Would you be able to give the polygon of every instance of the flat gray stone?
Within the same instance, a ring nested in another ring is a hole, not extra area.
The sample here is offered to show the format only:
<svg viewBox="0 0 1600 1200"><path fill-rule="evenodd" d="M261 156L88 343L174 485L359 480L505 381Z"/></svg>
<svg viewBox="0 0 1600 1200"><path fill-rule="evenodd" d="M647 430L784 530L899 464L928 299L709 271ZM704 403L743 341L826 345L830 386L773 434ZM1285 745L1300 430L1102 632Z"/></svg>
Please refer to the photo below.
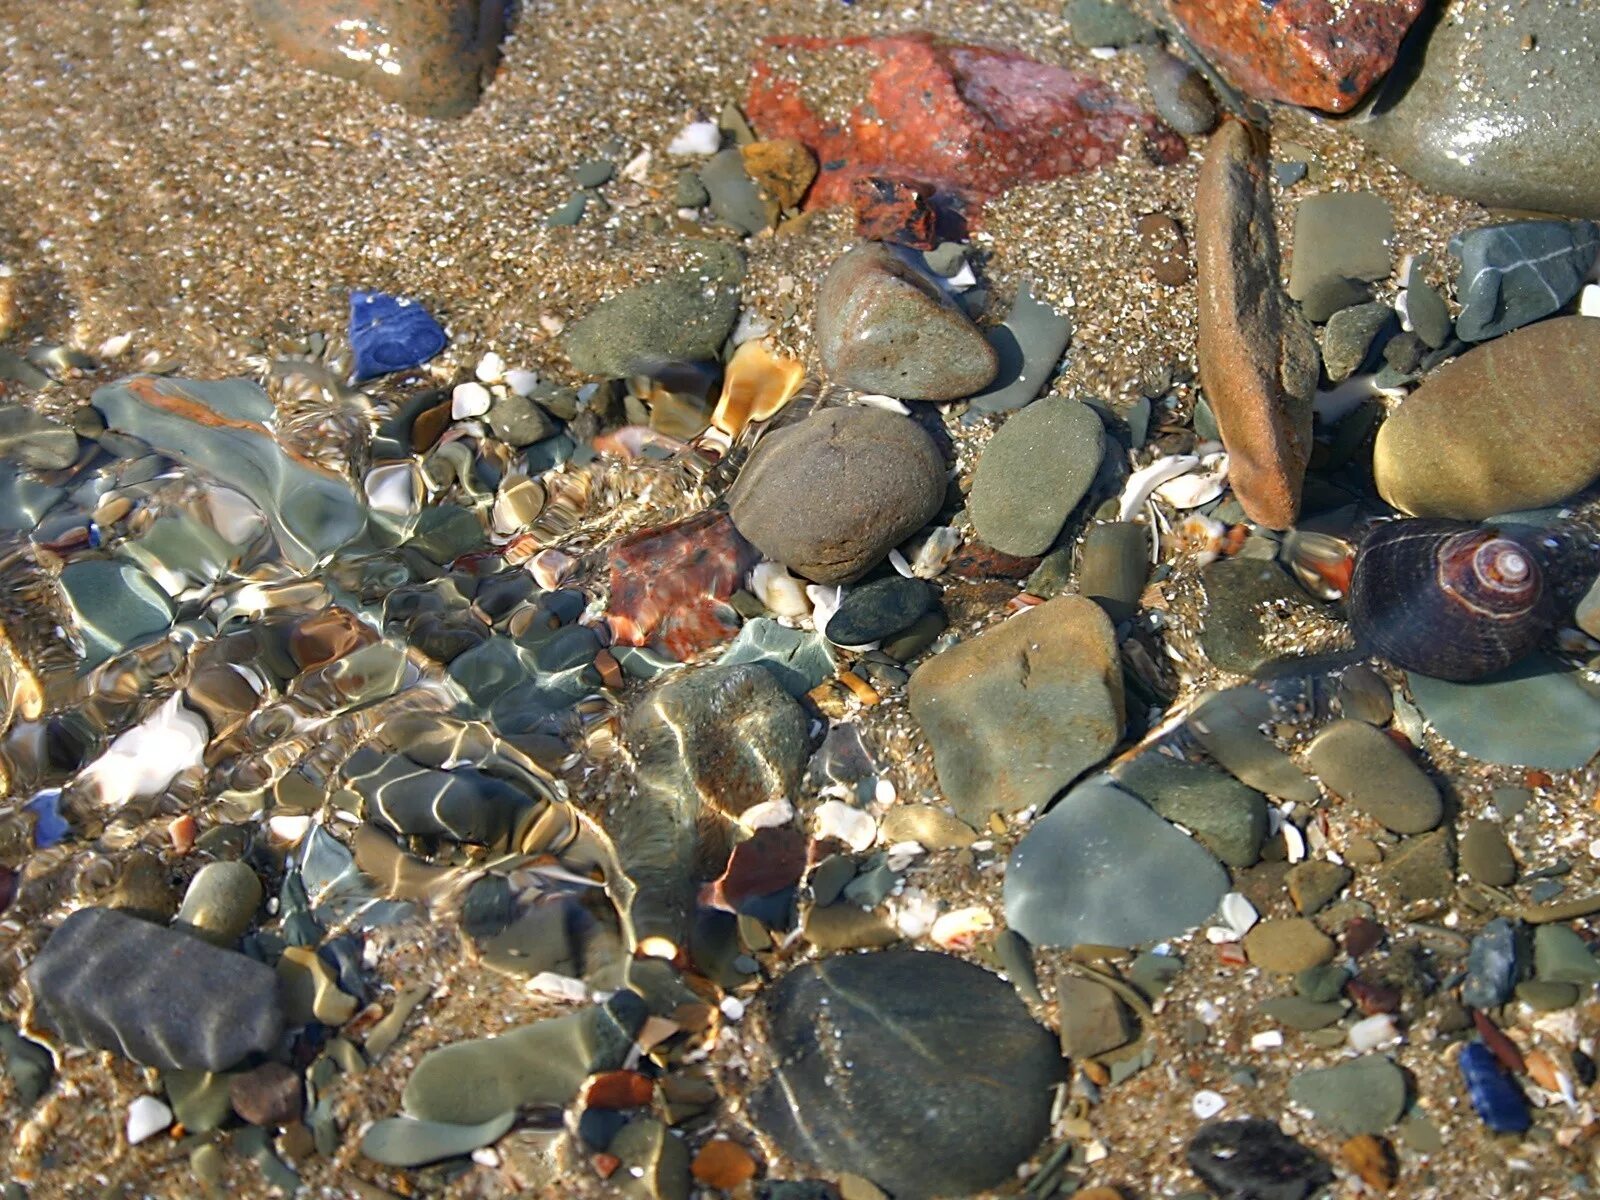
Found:
<svg viewBox="0 0 1600 1200"><path fill-rule="evenodd" d="M276 974L267 966L241 954L216 947L196 937L105 908L85 908L72 913L54 932L25 974L41 1020L70 1043L116 1051L137 1062L164 1070L224 1071L251 1054L273 1050L284 1028Z"/></svg>
<svg viewBox="0 0 1600 1200"><path fill-rule="evenodd" d="M176 612L169 598L148 574L131 563L99 559L86 559L65 565L58 580L64 598L74 617L85 647L84 668L92 667L142 641L168 629Z"/></svg>
<svg viewBox="0 0 1600 1200"><path fill-rule="evenodd" d="M1289 1095L1294 1102L1310 1110L1317 1121L1346 1137L1382 1134L1399 1120L1406 1102L1407 1086L1403 1072L1385 1056L1370 1054L1328 1069L1304 1071L1289 1082Z"/></svg>
<svg viewBox="0 0 1600 1200"><path fill-rule="evenodd" d="M1200 644L1214 667L1241 674L1252 674L1268 662L1287 653L1268 646L1268 636L1280 618L1297 609L1308 609L1311 603L1291 578L1275 562L1240 557L1219 559L1202 569L1201 577L1207 601L1207 618L1200 635Z"/></svg>
<svg viewBox="0 0 1600 1200"><path fill-rule="evenodd" d="M767 670L788 694L798 699L833 675L838 669L836 656L827 639L812 631L790 628L770 618L758 617L746 622L735 639L717 660L717 665L723 666L753 663Z"/></svg>
<svg viewBox="0 0 1600 1200"><path fill-rule="evenodd" d="M1296 215L1288 291L1291 298L1300 302L1309 320L1323 322L1341 309L1364 300L1371 294L1365 283L1385 279L1391 272L1389 241L1393 235L1393 221L1387 201L1373 192L1327 192L1301 200Z"/></svg>
<svg viewBox="0 0 1600 1200"><path fill-rule="evenodd" d="M1120 786L1147 802L1161 817L1190 829L1207 848L1229 866L1248 867L1257 862L1269 827L1265 797L1230 775L1205 765L1185 761L1148 751L1118 764L1111 772Z"/></svg>
<svg viewBox="0 0 1600 1200"><path fill-rule="evenodd" d="M1371 725L1355 720L1340 720L1329 725L1314 739L1307 751L1307 761L1328 788L1392 831L1403 834L1423 833L1439 825L1444 809L1438 789L1417 764L1388 736Z"/></svg>
<svg viewBox="0 0 1600 1200"><path fill-rule="evenodd" d="M1600 251L1600 227L1589 221L1519 221L1465 231L1451 239L1448 250L1462 263L1456 291L1463 308L1455 324L1456 336L1471 343L1495 337L1558 312L1576 295Z"/></svg>
<svg viewBox="0 0 1600 1200"><path fill-rule="evenodd" d="M1028 404L1045 389L1071 338L1072 326L1071 320L1031 294L1031 282L1023 280L1006 319L985 331L1000 364L993 382L969 399L970 411L980 414L1011 411Z"/></svg>
<svg viewBox="0 0 1600 1200"><path fill-rule="evenodd" d="M770 1068L748 1099L756 1124L799 1164L821 1172L858 1174L899 1198L969 1195L1002 1185L1048 1133L1051 1089L1065 1074L1052 1034L1034 1021L1010 985L986 970L944 954L893 950L836 957L794 968L763 996L764 1032L762 1053Z"/></svg>
<svg viewBox="0 0 1600 1200"><path fill-rule="evenodd" d="M1497 676L1468 683L1440 680L1412 673L1407 678L1417 706L1437 732L1466 754L1486 762L1566 771L1584 766L1600 751L1600 700L1578 684L1574 674L1549 657L1535 654Z"/></svg>
<svg viewBox="0 0 1600 1200"><path fill-rule="evenodd" d="M910 678L908 694L911 712L932 745L940 785L958 817L977 827L993 812L1013 812L1032 805L1042 806L1081 773L1097 764L1115 747L1123 728L1122 673L1113 629L1101 608L1082 597L1062 596L1009 619L928 659Z"/></svg>
<svg viewBox="0 0 1600 1200"><path fill-rule="evenodd" d="M1228 872L1198 843L1156 815L1144 802L1109 784L1092 780L1073 789L1031 828L1010 856L1005 881L1006 922L1035 946L1068 947L1083 943L1134 947L1176 936L1210 918L1230 884Z"/></svg>
<svg viewBox="0 0 1600 1200"><path fill-rule="evenodd" d="M1366 361L1375 339L1394 319L1395 313L1386 303L1370 302L1342 308L1330 316L1323 331L1321 344L1324 366L1331 381L1340 382L1354 373Z"/></svg>
<svg viewBox="0 0 1600 1200"><path fill-rule="evenodd" d="M1190 711L1185 725L1210 756L1238 779L1269 796L1309 804L1318 802L1321 793L1290 756L1277 746L1261 729L1273 719L1270 698L1260 687L1244 685L1203 696Z"/></svg>
<svg viewBox="0 0 1600 1200"><path fill-rule="evenodd" d="M1103 425L1094 410L1075 400L1052 396L1011 415L984 449L975 472L968 504L974 526L985 543L1003 552L1021 557L1039 555L1048 549L1096 475L1103 452Z"/></svg>

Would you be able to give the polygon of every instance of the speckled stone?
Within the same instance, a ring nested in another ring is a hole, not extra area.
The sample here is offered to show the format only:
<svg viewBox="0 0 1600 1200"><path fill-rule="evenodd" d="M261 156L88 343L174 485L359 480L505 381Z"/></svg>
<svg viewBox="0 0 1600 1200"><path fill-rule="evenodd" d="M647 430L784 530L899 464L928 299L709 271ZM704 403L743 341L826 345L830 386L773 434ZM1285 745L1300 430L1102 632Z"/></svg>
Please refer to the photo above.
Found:
<svg viewBox="0 0 1600 1200"><path fill-rule="evenodd" d="M1467 876L1477 882L1496 887L1507 887L1514 883L1517 875L1517 865L1502 828L1496 821L1475 820L1467 823L1463 831L1459 851L1462 869Z"/></svg>
<svg viewBox="0 0 1600 1200"><path fill-rule="evenodd" d="M1088 406L1070 398L1052 397L1037 401L1009 417L984 448L974 474L968 505L973 525L985 543L1005 553L1021 557L1038 555L1049 549L1070 514L1094 478L1102 457L1104 432L1099 416Z"/></svg>
<svg viewBox="0 0 1600 1200"><path fill-rule="evenodd" d="M1234 867L1249 867L1259 860L1268 825L1266 798L1231 775L1208 766L1147 752L1120 763L1112 772L1118 783L1150 804L1159 815L1189 829L1223 862Z"/></svg>
<svg viewBox="0 0 1600 1200"><path fill-rule="evenodd" d="M507 6L502 0L326 0L251 0L250 9L267 40L293 63L323 73L353 79L420 116L455 117L470 111L478 102L481 79L492 72L498 59Z"/></svg>
<svg viewBox="0 0 1600 1200"><path fill-rule="evenodd" d="M192 878L177 915L177 920L192 927L217 944L232 945L247 931L253 922L263 894L261 882L253 869L239 860L209 863Z"/></svg>
<svg viewBox="0 0 1600 1200"><path fill-rule="evenodd" d="M889 395L904 400L950 400L972 395L994 381L999 364L993 347L953 300L894 251L878 243L862 243L833 263L818 290L816 335L823 368L832 379L859 391Z"/></svg>
<svg viewBox="0 0 1600 1200"><path fill-rule="evenodd" d="M770 1073L756 1087L748 1102L758 1126L798 1163L831 1174L846 1172L864 1177L899 1196L966 1195L1001 1185L1035 1149L1048 1131L1051 1087L1065 1075L1051 1033L1035 1023L1009 984L983 969L945 954L887 951L837 957L795 968L764 994L760 1015L764 1030L761 1052Z"/></svg>

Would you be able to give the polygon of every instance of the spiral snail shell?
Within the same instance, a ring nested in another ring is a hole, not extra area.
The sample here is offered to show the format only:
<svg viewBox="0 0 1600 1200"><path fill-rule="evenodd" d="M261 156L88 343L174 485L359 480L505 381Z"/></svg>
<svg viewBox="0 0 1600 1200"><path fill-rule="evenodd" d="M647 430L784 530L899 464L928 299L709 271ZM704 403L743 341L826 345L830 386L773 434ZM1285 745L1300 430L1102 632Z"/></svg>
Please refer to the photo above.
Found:
<svg viewBox="0 0 1600 1200"><path fill-rule="evenodd" d="M1540 547L1504 531L1441 519L1404 519L1380 525L1370 531L1357 551L1349 596L1350 623L1360 646L1404 668L1437 678L1463 681L1493 674L1529 654L1554 623L1555 609L1547 582Z"/></svg>

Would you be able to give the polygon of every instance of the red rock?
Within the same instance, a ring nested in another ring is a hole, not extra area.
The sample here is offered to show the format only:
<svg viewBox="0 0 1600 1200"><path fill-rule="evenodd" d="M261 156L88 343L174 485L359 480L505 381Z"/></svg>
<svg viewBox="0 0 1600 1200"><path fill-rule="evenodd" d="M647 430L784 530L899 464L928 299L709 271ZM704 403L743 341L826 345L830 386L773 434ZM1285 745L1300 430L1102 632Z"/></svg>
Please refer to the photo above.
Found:
<svg viewBox="0 0 1600 1200"><path fill-rule="evenodd" d="M709 905L735 912L743 901L775 893L799 883L806 866L808 840L804 832L793 826L763 828L744 841L734 844L725 872L710 886L705 902Z"/></svg>
<svg viewBox="0 0 1600 1200"><path fill-rule="evenodd" d="M584 1084L581 1099L583 1108L614 1110L643 1107L650 1104L654 1095L654 1082L648 1077L636 1071L612 1070L591 1075Z"/></svg>
<svg viewBox="0 0 1600 1200"><path fill-rule="evenodd" d="M1383 927L1367 918L1357 917L1346 922L1343 931L1343 936L1345 949L1352 959L1357 959L1381 945L1386 935Z"/></svg>
<svg viewBox="0 0 1600 1200"><path fill-rule="evenodd" d="M607 616L616 643L635 646L656 643L680 661L732 637L739 629L739 619L726 602L742 585L746 573L760 557L752 546L739 534L725 512L709 510L672 525L640 531L609 550L611 596Z"/></svg>
<svg viewBox="0 0 1600 1200"><path fill-rule="evenodd" d="M1517 1076L1527 1071L1525 1060L1518 1046L1481 1011L1474 1009L1472 1013L1474 1025L1481 1039L1504 1068Z"/></svg>
<svg viewBox="0 0 1600 1200"><path fill-rule="evenodd" d="M946 569L949 574L967 580L1008 579L1012 580L1025 579L1038 567L1042 559L1038 557L1020 557L1006 554L976 541L966 543L951 559Z"/></svg>
<svg viewBox="0 0 1600 1200"><path fill-rule="evenodd" d="M894 243L929 250L938 244L937 217L931 192L913 184L873 175L860 175L852 183L851 199L857 213L857 233L864 239Z"/></svg>
<svg viewBox="0 0 1600 1200"><path fill-rule="evenodd" d="M1346 984L1346 991L1349 997L1366 1016L1398 1012L1402 998L1399 990L1392 986L1379 982L1354 977Z"/></svg>
<svg viewBox="0 0 1600 1200"><path fill-rule="evenodd" d="M1296 519L1312 436L1312 404L1321 366L1314 334L1281 285L1264 137L1247 124L1229 118L1209 141L1196 192L1195 234L1199 304L1197 339L1201 381L1230 457L1229 483L1250 519L1272 529L1288 529Z"/></svg>
<svg viewBox="0 0 1600 1200"><path fill-rule="evenodd" d="M1425 6L1426 0L1171 0L1171 11L1200 50L1235 86L1258 99L1283 101L1332 112L1351 110L1393 66L1401 40Z"/></svg>
<svg viewBox="0 0 1600 1200"><path fill-rule="evenodd" d="M1104 166L1123 154L1134 132L1143 132L1155 159L1168 164L1185 155L1184 140L1154 117L1123 101L1100 80L1009 51L943 40L925 31L897 35L838 39L792 36L767 39L783 66L756 58L744 111L764 136L796 138L814 151L822 168L804 203L808 210L852 202L857 180L866 175L907 184L937 198L940 207L956 215L1021 183L1043 181ZM873 62L860 103L843 122L829 122L808 106L787 65L798 58L800 71L811 73L805 57L830 52L852 69L863 54Z"/></svg>
<svg viewBox="0 0 1600 1200"><path fill-rule="evenodd" d="M299 1118L302 1110L302 1089L300 1073L280 1063L268 1062L233 1078L229 1086L230 1099L235 1112L250 1124L266 1127L283 1126Z"/></svg>

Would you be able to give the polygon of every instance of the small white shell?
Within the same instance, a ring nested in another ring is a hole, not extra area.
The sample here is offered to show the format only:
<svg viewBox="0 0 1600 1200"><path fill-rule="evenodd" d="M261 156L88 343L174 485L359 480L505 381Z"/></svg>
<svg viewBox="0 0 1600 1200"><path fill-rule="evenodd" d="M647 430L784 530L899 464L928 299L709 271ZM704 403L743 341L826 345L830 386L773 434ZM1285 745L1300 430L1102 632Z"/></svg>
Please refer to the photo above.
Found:
<svg viewBox="0 0 1600 1200"><path fill-rule="evenodd" d="M172 1109L154 1096L142 1095L132 1101L127 1111L126 1134L129 1145L136 1145L170 1126L173 1119Z"/></svg>
<svg viewBox="0 0 1600 1200"><path fill-rule="evenodd" d="M476 364L474 374L479 381L485 384L491 384L502 381L506 374L506 363L502 356L493 351L484 354Z"/></svg>
<svg viewBox="0 0 1600 1200"><path fill-rule="evenodd" d="M1223 897L1219 907L1219 915L1228 927L1238 938L1242 938L1260 919L1259 914L1251 902L1242 893L1230 892Z"/></svg>
<svg viewBox="0 0 1600 1200"><path fill-rule="evenodd" d="M840 606L843 594L842 586L811 584L806 586L805 592L812 605L812 627L819 632L823 631Z"/></svg>
<svg viewBox="0 0 1600 1200"><path fill-rule="evenodd" d="M932 529L925 535L914 541L912 554L909 562L910 574L915 578L932 579L941 574L961 545L962 539L959 530L951 526L940 526Z"/></svg>
<svg viewBox="0 0 1600 1200"><path fill-rule="evenodd" d="M811 604L807 598L805 585L789 573L782 564L763 560L751 570L749 577L749 590L771 611L780 616L798 619L811 613Z"/></svg>
<svg viewBox="0 0 1600 1200"><path fill-rule="evenodd" d="M1223 1111L1227 1105L1226 1099L1217 1092L1209 1090L1202 1090L1195 1093L1191 1101L1191 1110L1196 1117L1201 1120L1208 1120Z"/></svg>
<svg viewBox="0 0 1600 1200"><path fill-rule="evenodd" d="M1348 1042L1351 1048L1363 1053L1372 1051L1399 1041L1401 1034L1393 1016L1389 1014L1377 1014L1357 1022L1348 1030Z"/></svg>
<svg viewBox="0 0 1600 1200"><path fill-rule="evenodd" d="M492 403L493 396L483 384L475 381L470 381L455 386L452 393L451 415L453 420L469 419L486 414Z"/></svg>
<svg viewBox="0 0 1600 1200"><path fill-rule="evenodd" d="M815 814L816 834L818 838L834 837L845 843L854 852L864 851L874 843L877 837L877 823L870 814L839 800L828 800L818 807Z"/></svg>
<svg viewBox="0 0 1600 1200"><path fill-rule="evenodd" d="M714 121L698 121L687 124L670 142L666 150L669 155L681 157L708 156L716 153L721 144L721 133Z"/></svg>
<svg viewBox="0 0 1600 1200"><path fill-rule="evenodd" d="M779 827L789 824L794 818L794 808L788 800L780 799L762 802L744 811L739 817L740 824L753 831L764 828Z"/></svg>
<svg viewBox="0 0 1600 1200"><path fill-rule="evenodd" d="M1179 476L1157 486L1153 493L1178 509L1195 508L1218 497L1224 488L1228 474L1228 455L1223 452L1206 455L1200 462L1201 470Z"/></svg>
<svg viewBox="0 0 1600 1200"><path fill-rule="evenodd" d="M1141 510L1151 494L1159 485L1188 473L1200 465L1200 457L1192 455L1175 455L1161 458L1132 473L1126 483L1119 504L1119 521L1129 521Z"/></svg>
<svg viewBox="0 0 1600 1200"><path fill-rule="evenodd" d="M940 916L933 924L929 936L936 944L945 949L958 950L970 949L980 935L993 930L996 923L993 914L985 908L974 906L953 911Z"/></svg>
<svg viewBox="0 0 1600 1200"><path fill-rule="evenodd" d="M860 403L904 415L908 415L911 411L903 402L895 398L879 394L858 394L857 399Z"/></svg>

